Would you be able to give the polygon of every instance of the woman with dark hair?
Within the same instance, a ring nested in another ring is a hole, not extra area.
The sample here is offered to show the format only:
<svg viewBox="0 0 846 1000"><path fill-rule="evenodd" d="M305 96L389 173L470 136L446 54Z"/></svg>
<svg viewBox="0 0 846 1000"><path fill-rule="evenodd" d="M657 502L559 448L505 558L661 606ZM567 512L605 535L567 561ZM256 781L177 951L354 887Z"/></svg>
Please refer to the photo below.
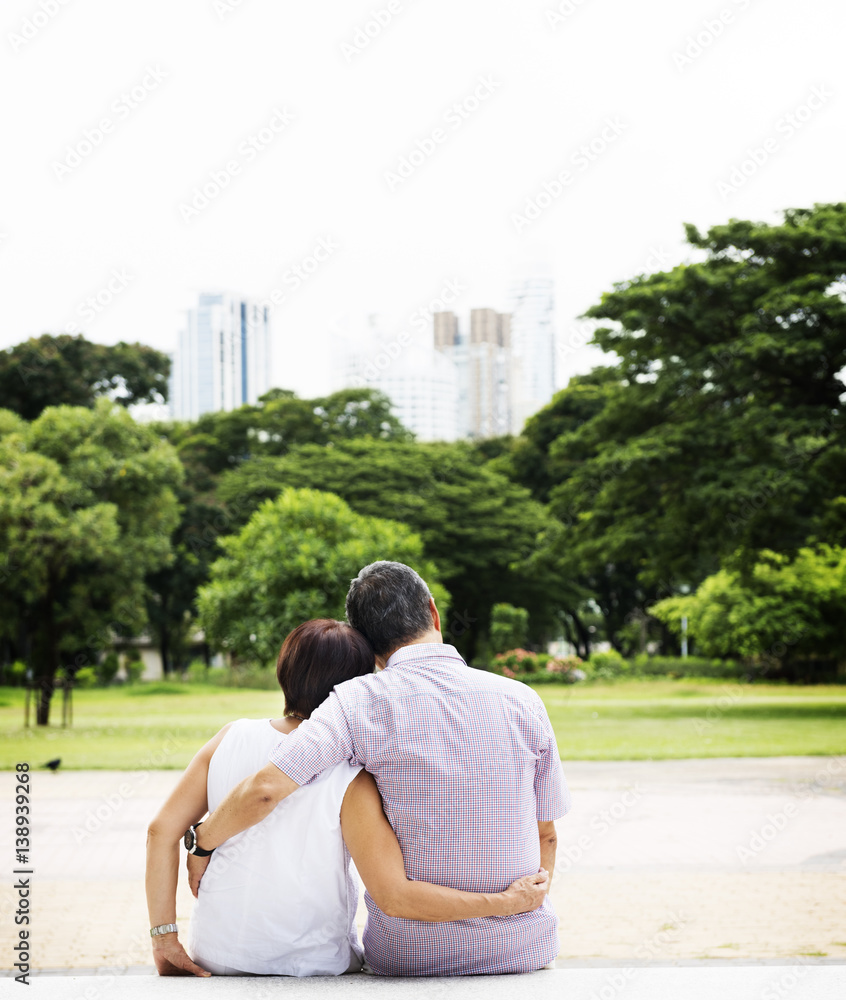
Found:
<svg viewBox="0 0 846 1000"><path fill-rule="evenodd" d="M363 956L354 925L358 894L350 868L350 855L376 905L390 916L423 921L450 921L487 916L507 916L539 908L548 888L548 873L524 877L497 894L468 893L407 878L399 843L382 810L382 802L373 778L363 768L344 762L328 770L279 804L265 820L225 842L214 853L202 881L192 917L187 953L178 940L175 921L180 838L196 850L193 829L209 811L213 811L233 786L266 764L269 752L315 710L338 684L374 670L374 654L367 640L348 624L325 619L305 622L286 637L277 661L277 677L286 700L282 719L242 720L228 724L198 752L148 830L146 888L155 963L159 974L197 974L335 975L361 969Z"/></svg>

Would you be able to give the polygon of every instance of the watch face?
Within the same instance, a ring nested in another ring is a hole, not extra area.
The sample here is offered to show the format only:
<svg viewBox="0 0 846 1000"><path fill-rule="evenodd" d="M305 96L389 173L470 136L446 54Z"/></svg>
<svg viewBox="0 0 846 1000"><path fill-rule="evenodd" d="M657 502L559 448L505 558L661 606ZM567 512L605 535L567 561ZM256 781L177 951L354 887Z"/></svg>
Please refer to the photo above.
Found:
<svg viewBox="0 0 846 1000"><path fill-rule="evenodd" d="M186 832L183 839L184 845L186 849L190 852L194 846L195 838L194 832L192 828L189 828Z"/></svg>

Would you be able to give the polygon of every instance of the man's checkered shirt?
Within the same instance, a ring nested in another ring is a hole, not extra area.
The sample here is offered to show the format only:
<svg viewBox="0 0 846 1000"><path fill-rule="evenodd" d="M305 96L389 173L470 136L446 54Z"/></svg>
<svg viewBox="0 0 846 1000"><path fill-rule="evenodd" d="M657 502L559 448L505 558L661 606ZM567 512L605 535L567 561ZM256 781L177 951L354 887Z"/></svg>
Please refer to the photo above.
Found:
<svg viewBox="0 0 846 1000"><path fill-rule="evenodd" d="M324 704L271 753L270 760L301 786L341 760L363 765L376 779L387 815L401 846L408 877L468 891L500 892L516 879L538 871L541 862L537 822L557 819L569 811L570 799L549 718L540 697L527 685L468 667L452 645L416 644L400 648L382 671L339 684ZM549 899L533 913L438 923L386 917L365 893L368 915L363 944L373 972L388 975L450 975L511 973L538 969L553 960L558 953L557 920Z"/></svg>

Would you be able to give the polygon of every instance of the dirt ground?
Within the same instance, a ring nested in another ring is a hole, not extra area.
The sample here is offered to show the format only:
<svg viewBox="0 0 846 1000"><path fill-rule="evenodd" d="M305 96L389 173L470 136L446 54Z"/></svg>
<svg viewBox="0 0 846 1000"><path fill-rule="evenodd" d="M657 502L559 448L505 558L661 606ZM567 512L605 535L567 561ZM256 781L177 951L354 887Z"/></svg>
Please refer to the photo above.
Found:
<svg viewBox="0 0 846 1000"><path fill-rule="evenodd" d="M751 758L647 762L565 762L565 771L574 796L574 809L559 825L559 849L552 894L560 920L560 964L746 959L846 960L846 758ZM174 772L101 772L35 773L33 791L32 962L37 970L152 970L143 886L145 827L179 776ZM8 875L0 893L0 969L12 967L15 895ZM12 822L0 829L0 853L9 872L13 855ZM12 774L0 774L2 815L12 817ZM178 913L180 926L187 927L192 899L185 883L180 886Z"/></svg>

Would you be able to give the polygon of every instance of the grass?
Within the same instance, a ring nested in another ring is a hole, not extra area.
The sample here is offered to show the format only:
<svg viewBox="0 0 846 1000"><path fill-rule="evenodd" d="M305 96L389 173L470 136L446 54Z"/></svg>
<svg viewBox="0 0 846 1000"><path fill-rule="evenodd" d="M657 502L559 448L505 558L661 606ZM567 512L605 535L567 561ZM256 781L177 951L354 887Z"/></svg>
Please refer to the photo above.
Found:
<svg viewBox="0 0 846 1000"><path fill-rule="evenodd" d="M737 756L825 755L846 753L846 686L795 687L771 684L746 685L728 681L647 679L605 684L537 687L549 711L563 759L648 759ZM22 760L36 767L58 756L66 769L109 769L184 768L195 751L226 722L243 717L268 717L282 714L282 696L275 692L214 687L197 684L150 683L128 688L74 692L74 723L71 729L60 729L61 703L57 698L52 707L53 725L44 729L23 729L23 690L0 687L0 769L9 769Z"/></svg>
<svg viewBox="0 0 846 1000"><path fill-rule="evenodd" d="M558 739L560 753L563 759L667 759L672 758L819 755L846 753L846 686L792 686L773 684L750 684L721 680L685 680L651 679L570 687L539 687Z"/></svg>

